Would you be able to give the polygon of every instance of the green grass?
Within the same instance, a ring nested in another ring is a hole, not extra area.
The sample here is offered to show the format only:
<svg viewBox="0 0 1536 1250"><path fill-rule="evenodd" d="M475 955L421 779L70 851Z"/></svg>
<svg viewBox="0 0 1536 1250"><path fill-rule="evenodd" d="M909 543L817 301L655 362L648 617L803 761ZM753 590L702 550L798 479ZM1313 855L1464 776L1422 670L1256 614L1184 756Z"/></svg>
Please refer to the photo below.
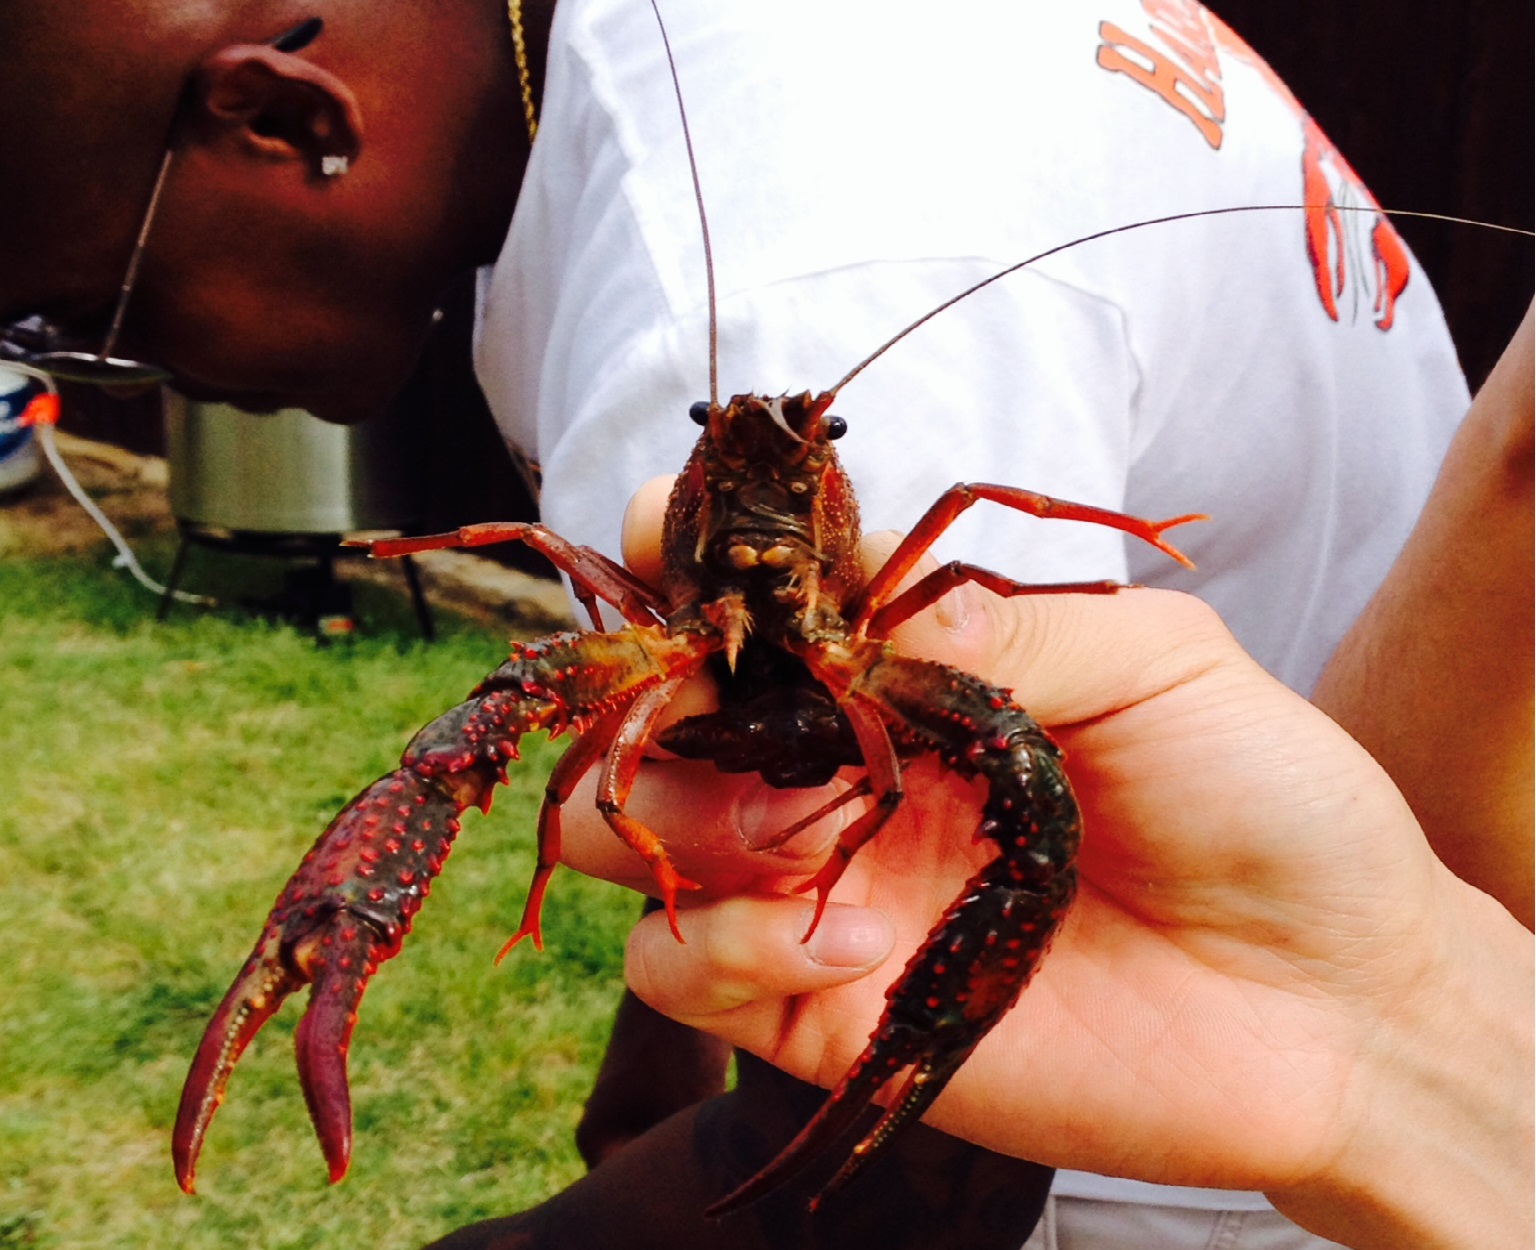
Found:
<svg viewBox="0 0 1536 1250"><path fill-rule="evenodd" d="M631 897L568 873L557 876L545 914L546 954L520 949L497 970L490 960L516 922L532 861L532 827L541 785L557 750L532 741L490 818L472 814L402 956L384 967L365 999L351 1055L356 1133L351 1175L331 1189L294 1074L291 1041L303 995L266 1027L238 1068L199 1165L199 1196L182 1196L172 1177L168 1143L180 1085L206 1020L245 956L278 889L331 814L366 782L392 767L413 729L457 700L504 655L505 642L483 628L443 621L438 645L415 642L410 618L387 591L358 590L367 627L352 644L321 649L305 633L233 614L179 609L165 625L153 621L154 599L98 560L0 560L0 912L5 919L0 1023L0 1248L237 1247L408 1250L466 1222L528 1207L580 1174L571 1138L618 992L623 934L636 909Z"/></svg>

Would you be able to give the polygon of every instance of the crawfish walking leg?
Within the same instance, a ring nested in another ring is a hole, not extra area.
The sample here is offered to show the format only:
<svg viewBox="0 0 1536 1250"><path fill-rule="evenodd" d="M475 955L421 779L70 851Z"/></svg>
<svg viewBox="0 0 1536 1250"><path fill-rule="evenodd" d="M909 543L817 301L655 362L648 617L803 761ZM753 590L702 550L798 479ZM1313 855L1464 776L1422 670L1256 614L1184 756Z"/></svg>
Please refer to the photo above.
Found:
<svg viewBox="0 0 1536 1250"><path fill-rule="evenodd" d="M483 546L519 541L537 551L571 578L575 595L588 612L595 630L605 628L596 605L597 598L610 603L632 624L653 624L665 608L665 603L649 586L598 550L568 541L541 524L526 522L471 524L445 533L406 538L378 540L365 544L371 556L387 558L440 549Z"/></svg>
<svg viewBox="0 0 1536 1250"><path fill-rule="evenodd" d="M1073 503L1019 488L983 483L959 483L945 491L919 520L864 589L856 604L850 606L850 616L856 627L862 626L889 601L900 581L913 569L921 557L959 515L981 500L993 502L1039 517L1090 522L1118 529L1151 544L1188 567L1191 561L1161 537L1163 531L1178 525L1207 518L1198 513L1155 522L1088 505Z"/></svg>
<svg viewBox="0 0 1536 1250"><path fill-rule="evenodd" d="M682 942L676 914L676 894L679 889L698 889L698 885L677 873L659 837L643 823L628 814L625 809L656 719L672 700L685 679L695 670L691 666L645 694L629 710L616 735L599 783L597 805L606 822L647 863L659 890L673 935Z"/></svg>
<svg viewBox="0 0 1536 1250"><path fill-rule="evenodd" d="M874 613L870 619L867 632L870 638L883 639L898 625L935 603L951 590L963 584L974 583L1001 597L1043 594L1112 594L1123 588L1123 584L1112 580L1054 583L1022 583L978 566L958 561L952 561L929 574Z"/></svg>

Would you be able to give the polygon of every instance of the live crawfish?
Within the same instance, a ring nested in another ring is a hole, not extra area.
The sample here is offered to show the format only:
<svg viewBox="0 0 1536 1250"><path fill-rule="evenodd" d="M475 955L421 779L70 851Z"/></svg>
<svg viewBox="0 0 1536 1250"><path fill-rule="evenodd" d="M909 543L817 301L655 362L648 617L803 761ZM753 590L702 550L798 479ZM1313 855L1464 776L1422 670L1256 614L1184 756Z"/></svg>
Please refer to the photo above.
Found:
<svg viewBox="0 0 1536 1250"><path fill-rule="evenodd" d="M1107 524L1190 563L1160 535L1198 515L1153 522L1008 486L958 483L936 501L867 585L860 574L858 504L832 445L847 425L829 410L841 388L892 345L959 300L1050 252L1005 269L918 318L821 394L715 397L715 286L709 269L711 397L689 413L703 428L665 512L661 586L651 587L594 549L574 545L536 523L475 525L451 534L373 543L375 555L518 540L538 549L569 577L597 632L563 632L520 646L459 705L426 725L408 744L398 768L366 788L332 821L280 894L253 951L208 1025L184 1087L172 1141L176 1176L189 1193L201 1144L240 1054L290 993L309 982L311 1001L295 1035L300 1082L334 1183L346 1173L352 1144L346 1058L361 996L378 965L397 954L471 804L487 811L525 732L572 733L574 741L551 773L539 817L537 864L520 925L504 951L528 936L541 948L540 908L560 851L560 809L585 774L603 760L596 802L607 824L646 861L678 940L677 893L695 886L676 871L660 838L625 810L648 741L785 788L825 784L841 766L863 765L871 806L843 832L825 866L804 886L818 894L812 930L847 863L901 804L903 763L925 753L986 787L978 833L999 851L966 885L895 981L867 1047L806 1127L772 1162L708 1210L717 1215L768 1193L845 1133L903 1068L911 1070L897 1095L811 1206L862 1172L899 1128L920 1115L1024 989L1073 900L1080 816L1056 745L1006 691L956 669L899 655L886 639L893 628L967 581L1004 596L1046 590L1112 593L1114 582L1029 587L977 566L952 561L901 591L902 582L953 519L976 502L990 501L1035 515ZM682 685L709 666L721 683L721 710L654 732L658 718ZM685 112L682 118L708 260L708 229ZM608 602L628 623L604 633L597 601Z"/></svg>
<svg viewBox="0 0 1536 1250"><path fill-rule="evenodd" d="M659 742L781 786L819 785L845 764L863 764L872 800L812 882L821 909L847 862L901 803L904 760L926 752L987 787L978 831L999 853L971 880L897 979L866 1050L797 1140L716 1209L748 1201L774 1186L811 1154L841 1136L895 1074L912 1068L901 1091L828 1188L838 1188L864 1167L895 1128L920 1114L1024 988L1072 901L1080 819L1056 746L1007 692L960 671L898 655L886 638L892 628L966 580L1003 594L1037 591L976 567L952 562L897 594L898 585L952 519L976 501L1116 527L1184 560L1160 535L1191 516L1153 523L1000 485L958 485L940 497L867 586L857 566L858 506L832 445L846 424L828 411L836 391L771 398L745 395L693 407L704 429L668 503L661 587L653 589L602 555L531 524L473 526L454 535L376 543L377 554L516 539L538 548L567 573L597 624L596 600L612 604L628 623L613 632L562 632L519 647L460 704L420 730L397 769L368 787L334 819L282 892L250 957L210 1022L184 1088L173 1141L177 1180L190 1193L198 1150L240 1053L287 996L308 981L311 1003L296 1033L299 1077L334 1182L346 1172L352 1143L346 1056L362 991L378 965L396 954L449 851L465 807L487 808L524 732L574 735L549 781L538 824L538 864L517 934L540 944L540 903L560 850L560 809L582 776L603 760L597 803L608 825L647 861L676 933L676 894L693 886L675 870L660 838L625 811L654 722L686 680L723 658L722 711L680 721ZM815 743L774 744L787 731ZM1110 582L1068 588L1108 592Z"/></svg>

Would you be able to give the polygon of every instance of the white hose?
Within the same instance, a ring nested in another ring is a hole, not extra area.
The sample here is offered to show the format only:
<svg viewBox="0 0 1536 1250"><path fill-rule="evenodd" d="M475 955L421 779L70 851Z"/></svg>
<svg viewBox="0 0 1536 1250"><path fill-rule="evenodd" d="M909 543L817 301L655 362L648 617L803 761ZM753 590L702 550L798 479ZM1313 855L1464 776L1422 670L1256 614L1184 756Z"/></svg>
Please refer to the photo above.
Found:
<svg viewBox="0 0 1536 1250"><path fill-rule="evenodd" d="M70 470L57 448L52 420L38 421L34 427L45 456L67 491L79 504L110 540L118 553L113 562L114 568L126 568L139 583L157 595L166 596L167 587L155 581L145 572L120 532L83 488ZM53 396L58 394L52 379L40 371L12 361L3 361L4 368L21 372L39 379ZM179 602L200 605L214 605L217 601L210 597L177 590L169 593Z"/></svg>
<svg viewBox="0 0 1536 1250"><path fill-rule="evenodd" d="M168 589L146 573L118 529L83 489L58 451L52 424L41 424L35 429L45 456L67 490L111 541L118 553L112 563L114 568L126 568L139 583L157 595L164 596ZM179 602L201 605L212 605L217 602L212 597L175 590L169 593Z"/></svg>

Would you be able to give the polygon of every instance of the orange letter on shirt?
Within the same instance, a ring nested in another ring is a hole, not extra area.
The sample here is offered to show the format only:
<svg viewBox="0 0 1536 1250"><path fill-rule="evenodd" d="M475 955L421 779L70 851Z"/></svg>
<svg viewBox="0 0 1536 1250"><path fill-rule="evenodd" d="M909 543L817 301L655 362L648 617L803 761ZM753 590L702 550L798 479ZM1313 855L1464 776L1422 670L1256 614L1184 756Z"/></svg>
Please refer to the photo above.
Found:
<svg viewBox="0 0 1536 1250"><path fill-rule="evenodd" d="M1107 21L1100 24L1100 33L1103 43L1097 53L1097 62L1104 69L1125 74L1154 92L1189 119L1212 148L1220 148L1222 140L1221 124L1225 117L1224 94L1219 83L1207 81L1184 69L1163 53ZM1127 52L1143 59L1134 60Z"/></svg>

